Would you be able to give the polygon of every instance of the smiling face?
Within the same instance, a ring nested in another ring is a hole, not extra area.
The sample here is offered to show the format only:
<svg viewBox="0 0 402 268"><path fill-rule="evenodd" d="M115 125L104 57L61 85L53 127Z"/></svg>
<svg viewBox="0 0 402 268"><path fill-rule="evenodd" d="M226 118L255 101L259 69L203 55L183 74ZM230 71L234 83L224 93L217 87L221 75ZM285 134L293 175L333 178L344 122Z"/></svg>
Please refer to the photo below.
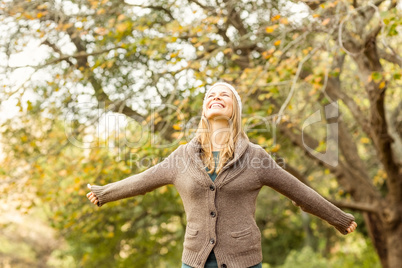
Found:
<svg viewBox="0 0 402 268"><path fill-rule="evenodd" d="M212 119L216 119L219 117L228 119L231 118L233 110L233 94L231 90L224 85L220 85L214 87L209 91L205 101L204 114L208 120Z"/></svg>

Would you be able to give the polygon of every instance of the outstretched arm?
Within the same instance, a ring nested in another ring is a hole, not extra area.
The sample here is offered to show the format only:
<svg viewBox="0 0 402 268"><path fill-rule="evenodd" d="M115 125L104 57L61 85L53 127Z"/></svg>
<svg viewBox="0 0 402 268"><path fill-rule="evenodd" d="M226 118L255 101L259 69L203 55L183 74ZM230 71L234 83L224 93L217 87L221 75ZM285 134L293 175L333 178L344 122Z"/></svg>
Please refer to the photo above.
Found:
<svg viewBox="0 0 402 268"><path fill-rule="evenodd" d="M357 227L357 223L354 221L352 221L352 222L347 229L347 232L350 233L354 231ZM297 203L292 200L292 202L295 206L299 206L300 207Z"/></svg>
<svg viewBox="0 0 402 268"><path fill-rule="evenodd" d="M257 149L256 157L258 157L261 162L260 166L257 170L257 175L261 183L270 187L291 199L295 204L299 206L305 211L318 217L325 220L343 234L347 234L355 229L357 225L354 221L355 220L353 215L344 212L324 198L314 190L300 181L295 177L280 167L262 147Z"/></svg>
<svg viewBox="0 0 402 268"><path fill-rule="evenodd" d="M178 159L179 153L183 148L180 146L163 161L152 167L138 174L129 177L122 180L105 185L106 186L89 185L91 191L87 195L88 199L93 203L98 205L99 207L109 202L144 194L164 185L173 184L177 173L177 167L176 162Z"/></svg>

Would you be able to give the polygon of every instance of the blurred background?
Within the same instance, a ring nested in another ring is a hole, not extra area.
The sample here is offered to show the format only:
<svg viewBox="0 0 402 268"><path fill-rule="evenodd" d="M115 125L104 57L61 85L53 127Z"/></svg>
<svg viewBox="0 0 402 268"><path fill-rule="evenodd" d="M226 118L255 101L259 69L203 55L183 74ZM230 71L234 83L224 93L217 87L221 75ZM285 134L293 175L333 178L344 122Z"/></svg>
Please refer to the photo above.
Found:
<svg viewBox="0 0 402 268"><path fill-rule="evenodd" d="M266 186L259 194L256 215L257 223L262 233L263 267L399 267L402 262L402 25L402 1L373 1L165 0L159 1L125 0L13 0L1 0L0 8L0 267L179 267L186 220L180 197L173 186L165 186L145 195L114 202L98 208L86 199L87 183L103 185L143 171L159 162L181 144L187 143L193 135L200 118L205 89L218 80L234 84L242 99L245 130L251 141L260 144L289 172L345 211L355 215L358 228L352 235L343 236L327 223L300 210L284 197ZM336 103L336 112L328 116L327 107ZM329 152L332 159L321 157ZM327 138L331 129L332 144Z"/></svg>

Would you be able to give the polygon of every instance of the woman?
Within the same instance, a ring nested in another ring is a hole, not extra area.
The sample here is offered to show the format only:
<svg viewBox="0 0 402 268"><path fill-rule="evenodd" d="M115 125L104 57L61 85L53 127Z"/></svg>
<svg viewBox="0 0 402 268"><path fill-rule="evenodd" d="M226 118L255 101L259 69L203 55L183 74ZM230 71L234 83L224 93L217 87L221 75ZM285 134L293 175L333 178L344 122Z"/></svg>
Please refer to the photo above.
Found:
<svg viewBox="0 0 402 268"><path fill-rule="evenodd" d="M325 220L343 234L353 232L357 225L352 215L345 213L280 167L261 146L251 143L242 128L241 119L242 107L240 97L234 88L229 84L219 82L209 88L204 98L202 115L196 135L188 144L181 145L162 162L143 172L104 186L87 185L92 190L87 195L91 202L100 206L111 201L143 194L164 185L173 184L177 189L182 199L187 218L187 222L182 259L182 267L262 267L261 233L254 219L256 199L261 187L266 185L285 195L304 210Z"/></svg>

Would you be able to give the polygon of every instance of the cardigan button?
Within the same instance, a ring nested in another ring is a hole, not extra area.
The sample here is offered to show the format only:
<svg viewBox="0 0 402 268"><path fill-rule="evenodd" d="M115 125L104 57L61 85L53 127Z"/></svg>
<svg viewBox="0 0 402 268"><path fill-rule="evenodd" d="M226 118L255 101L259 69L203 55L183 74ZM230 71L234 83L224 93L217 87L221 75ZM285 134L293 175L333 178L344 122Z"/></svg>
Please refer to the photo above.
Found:
<svg viewBox="0 0 402 268"><path fill-rule="evenodd" d="M227 268L227 265L225 264L223 264L222 263L221 268Z"/></svg>
<svg viewBox="0 0 402 268"><path fill-rule="evenodd" d="M209 188L210 188L211 191L214 191L215 190L215 186L211 184Z"/></svg>
<svg viewBox="0 0 402 268"><path fill-rule="evenodd" d="M210 240L210 244L214 244L215 242L215 241L212 237Z"/></svg>
<svg viewBox="0 0 402 268"><path fill-rule="evenodd" d="M216 213L213 211L211 211L210 214L212 218L215 218L216 217Z"/></svg>

